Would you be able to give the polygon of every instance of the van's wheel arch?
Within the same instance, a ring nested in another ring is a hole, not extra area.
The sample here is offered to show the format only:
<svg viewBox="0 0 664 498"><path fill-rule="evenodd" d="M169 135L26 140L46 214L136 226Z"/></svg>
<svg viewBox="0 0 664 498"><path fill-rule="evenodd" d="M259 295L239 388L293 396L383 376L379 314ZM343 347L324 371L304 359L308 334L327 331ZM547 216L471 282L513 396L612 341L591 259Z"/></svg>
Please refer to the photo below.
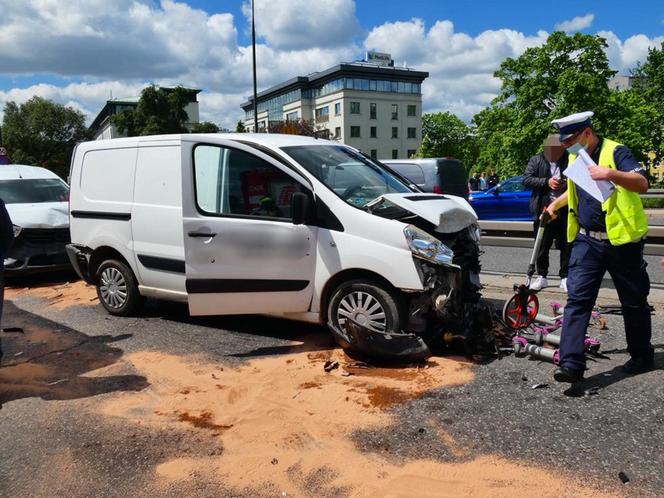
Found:
<svg viewBox="0 0 664 498"><path fill-rule="evenodd" d="M138 311L145 302L145 298L140 294L135 276L131 268L124 262L117 259L105 259L98 267L95 273L96 288L99 301L109 314L117 316L129 316Z"/></svg>
<svg viewBox="0 0 664 498"><path fill-rule="evenodd" d="M327 310L327 317L330 324L342 330L344 329L344 322L347 317L351 317L361 324L377 332L388 334L400 333L404 314L403 298L397 290L375 280L364 278L358 278L342 282L332 291Z"/></svg>

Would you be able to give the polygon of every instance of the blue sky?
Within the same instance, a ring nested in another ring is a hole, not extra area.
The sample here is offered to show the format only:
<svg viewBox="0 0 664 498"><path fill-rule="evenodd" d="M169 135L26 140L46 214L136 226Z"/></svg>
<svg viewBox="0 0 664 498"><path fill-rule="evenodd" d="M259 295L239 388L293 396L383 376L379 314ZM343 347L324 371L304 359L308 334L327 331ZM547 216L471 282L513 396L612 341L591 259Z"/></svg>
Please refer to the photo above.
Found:
<svg viewBox="0 0 664 498"><path fill-rule="evenodd" d="M396 62L431 73L423 86L424 111L448 110L467 120L491 101L501 86L492 74L506 57L518 57L526 48L541 45L554 30L603 35L608 41L607 55L613 68L625 74L647 55L648 47L660 46L664 39L664 0L638 0L630 2L611 0L506 1L344 0L257 0L259 88L266 88L296 75L322 70L339 62L360 59L368 48L391 53ZM251 78L247 3L240 0L84 0L45 3L38 0L0 0L0 118L5 101L23 102L35 94L78 108L91 120L108 98L137 95L146 84L187 85L205 89L199 98L202 118L230 127L243 115L238 105L251 93Z"/></svg>

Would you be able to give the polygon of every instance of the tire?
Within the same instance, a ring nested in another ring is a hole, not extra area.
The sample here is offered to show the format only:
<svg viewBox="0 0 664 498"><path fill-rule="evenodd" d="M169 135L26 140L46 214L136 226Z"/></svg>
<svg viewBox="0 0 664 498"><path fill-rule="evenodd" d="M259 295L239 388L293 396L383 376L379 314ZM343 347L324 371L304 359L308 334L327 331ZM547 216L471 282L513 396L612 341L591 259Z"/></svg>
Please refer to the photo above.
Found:
<svg viewBox="0 0 664 498"><path fill-rule="evenodd" d="M389 334L401 332L402 309L401 300L396 292L381 285L367 280L352 280L339 285L333 292L328 307L328 321L334 326L343 330L346 317L352 317L359 323L381 333ZM362 300L360 305L360 296Z"/></svg>
<svg viewBox="0 0 664 498"><path fill-rule="evenodd" d="M97 283L96 288L99 301L109 314L116 316L130 316L140 309L146 299L140 295L133 271L124 263L118 260L105 260L98 268L96 274Z"/></svg>

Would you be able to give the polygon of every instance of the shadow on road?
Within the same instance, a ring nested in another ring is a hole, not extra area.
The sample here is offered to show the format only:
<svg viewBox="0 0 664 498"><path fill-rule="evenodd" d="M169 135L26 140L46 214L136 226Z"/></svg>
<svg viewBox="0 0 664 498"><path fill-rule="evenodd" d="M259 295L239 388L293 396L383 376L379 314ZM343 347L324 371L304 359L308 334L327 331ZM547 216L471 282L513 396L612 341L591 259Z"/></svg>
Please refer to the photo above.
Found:
<svg viewBox="0 0 664 498"><path fill-rule="evenodd" d="M62 400L82 398L117 391L135 391L145 389L149 384L145 377L133 375L90 377L82 375L95 370L116 363L123 353L121 349L112 347L107 344L126 339L132 335L110 336L89 336L18 309L11 302L6 302L2 323L5 330L1 336L3 354L0 364L0 404L27 397L39 397L45 400Z"/></svg>

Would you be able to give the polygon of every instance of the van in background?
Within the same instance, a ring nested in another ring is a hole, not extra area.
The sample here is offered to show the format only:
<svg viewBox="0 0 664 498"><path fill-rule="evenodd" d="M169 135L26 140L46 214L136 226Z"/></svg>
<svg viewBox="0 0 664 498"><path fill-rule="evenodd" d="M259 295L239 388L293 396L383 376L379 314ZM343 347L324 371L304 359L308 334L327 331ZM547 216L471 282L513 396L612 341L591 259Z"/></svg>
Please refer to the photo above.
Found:
<svg viewBox="0 0 664 498"><path fill-rule="evenodd" d="M443 158L407 159L381 161L412 182L425 192L454 195L468 199L468 176L465 166L460 160L450 157Z"/></svg>

